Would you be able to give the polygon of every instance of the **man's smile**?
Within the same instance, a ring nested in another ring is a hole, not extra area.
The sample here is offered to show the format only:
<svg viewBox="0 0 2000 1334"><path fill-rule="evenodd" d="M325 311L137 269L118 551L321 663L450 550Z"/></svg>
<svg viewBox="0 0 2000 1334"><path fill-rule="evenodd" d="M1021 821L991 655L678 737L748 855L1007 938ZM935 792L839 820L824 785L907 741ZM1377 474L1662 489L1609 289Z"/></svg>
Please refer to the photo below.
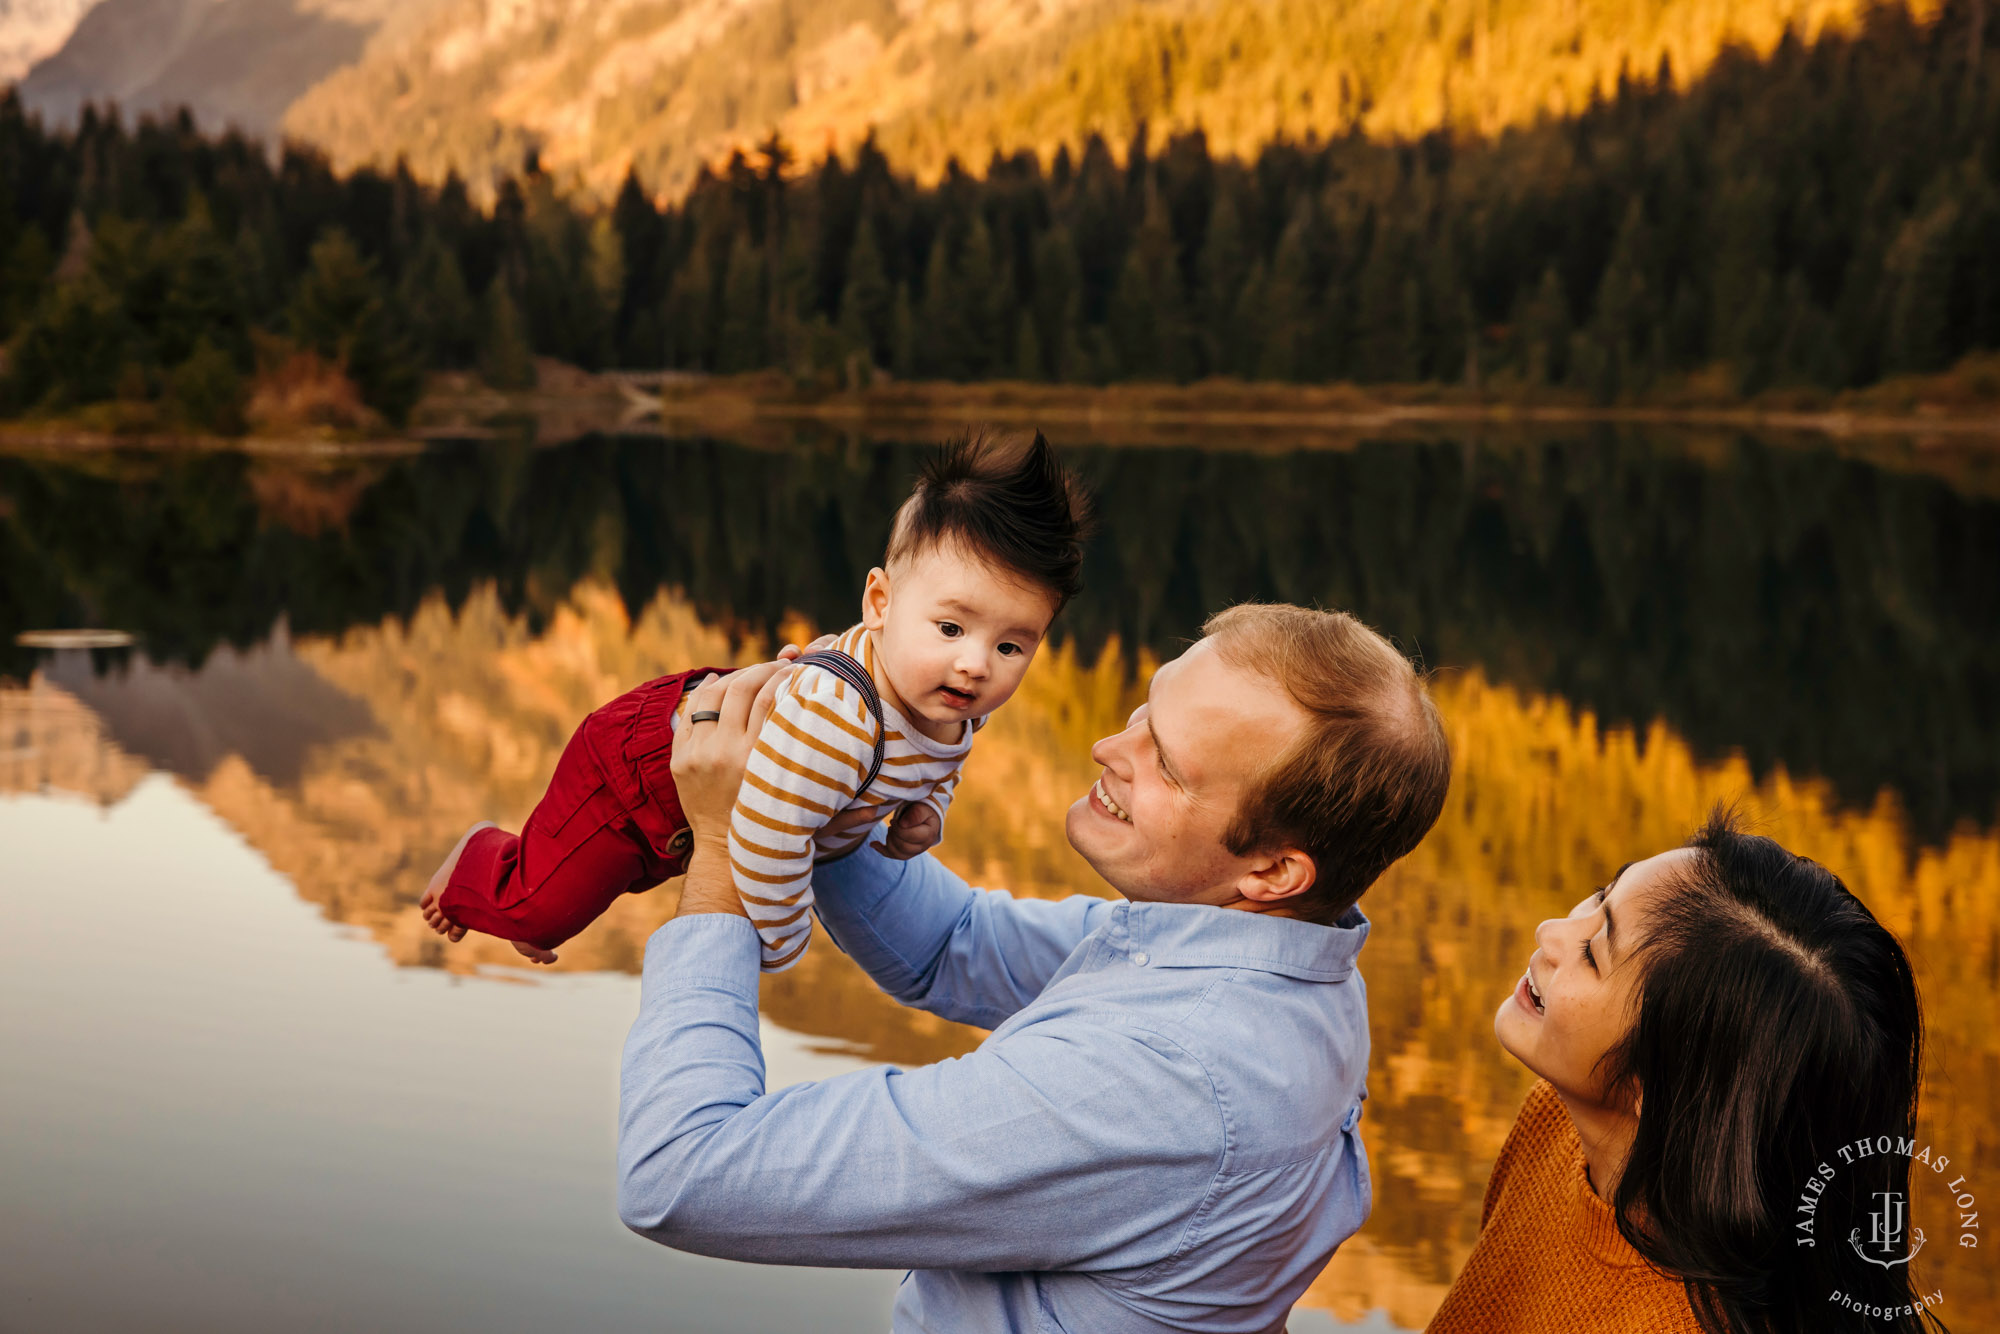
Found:
<svg viewBox="0 0 2000 1334"><path fill-rule="evenodd" d="M1132 823L1130 815L1110 796L1100 778L1093 786L1090 794L1108 814L1128 825Z"/></svg>

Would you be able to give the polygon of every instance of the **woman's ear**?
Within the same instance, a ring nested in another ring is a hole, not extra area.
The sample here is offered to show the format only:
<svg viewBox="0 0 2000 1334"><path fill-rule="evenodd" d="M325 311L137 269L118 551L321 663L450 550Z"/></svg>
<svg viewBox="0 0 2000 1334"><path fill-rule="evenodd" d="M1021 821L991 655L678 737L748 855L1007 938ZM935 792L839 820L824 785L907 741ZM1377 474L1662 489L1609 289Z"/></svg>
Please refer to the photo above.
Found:
<svg viewBox="0 0 2000 1334"><path fill-rule="evenodd" d="M1295 899L1311 888L1316 881L1316 867L1310 855L1296 848L1284 848L1264 857L1238 881L1238 893L1246 900L1275 908L1289 906L1287 901Z"/></svg>
<svg viewBox="0 0 2000 1334"><path fill-rule="evenodd" d="M869 571L863 595L862 622L865 628L873 632L878 632L883 628L890 600L890 583L888 573L882 567L874 567Z"/></svg>

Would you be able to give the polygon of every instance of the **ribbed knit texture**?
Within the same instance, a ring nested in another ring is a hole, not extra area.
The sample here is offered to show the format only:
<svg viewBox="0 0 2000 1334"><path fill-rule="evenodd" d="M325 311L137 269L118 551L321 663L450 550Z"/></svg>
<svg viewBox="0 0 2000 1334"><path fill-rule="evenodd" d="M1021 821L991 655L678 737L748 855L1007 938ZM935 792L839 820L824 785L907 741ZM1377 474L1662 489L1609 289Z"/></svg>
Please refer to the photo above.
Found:
<svg viewBox="0 0 2000 1334"><path fill-rule="evenodd" d="M808 946L811 924L813 862L846 855L871 835L871 827L830 834L822 828L843 811L860 806L925 802L943 819L981 717L951 744L925 737L884 698L883 702L884 761L879 776L864 791L856 792L872 761L877 725L862 695L831 672L808 667L795 672L777 700L751 755L731 822L730 849L734 879L746 909L763 942L762 969L779 972L795 964ZM859 660L880 684L882 675L872 637L858 624L842 634L834 647Z"/></svg>
<svg viewBox="0 0 2000 1334"><path fill-rule="evenodd" d="M1532 1088L1494 1166L1483 1203L1481 1231L1472 1252L1427 1329L1428 1334L1572 1334L1583 1329L1598 1334L1701 1334L1681 1283L1650 1268L1617 1231L1613 1210L1589 1188L1581 1142L1559 1096L1545 1080Z"/></svg>

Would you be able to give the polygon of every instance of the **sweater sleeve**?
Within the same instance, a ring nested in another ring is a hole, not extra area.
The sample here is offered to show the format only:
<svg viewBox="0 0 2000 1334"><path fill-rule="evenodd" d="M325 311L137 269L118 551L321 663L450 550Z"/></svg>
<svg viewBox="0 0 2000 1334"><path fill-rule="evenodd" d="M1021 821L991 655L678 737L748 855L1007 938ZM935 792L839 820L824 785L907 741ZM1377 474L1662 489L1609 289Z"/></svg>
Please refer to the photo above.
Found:
<svg viewBox="0 0 2000 1334"><path fill-rule="evenodd" d="M782 692L753 749L731 818L729 848L735 885L762 944L761 960L764 971L782 971L801 958L810 936L814 842L818 830L851 802L872 758L874 741L865 705L828 673L797 674Z"/></svg>

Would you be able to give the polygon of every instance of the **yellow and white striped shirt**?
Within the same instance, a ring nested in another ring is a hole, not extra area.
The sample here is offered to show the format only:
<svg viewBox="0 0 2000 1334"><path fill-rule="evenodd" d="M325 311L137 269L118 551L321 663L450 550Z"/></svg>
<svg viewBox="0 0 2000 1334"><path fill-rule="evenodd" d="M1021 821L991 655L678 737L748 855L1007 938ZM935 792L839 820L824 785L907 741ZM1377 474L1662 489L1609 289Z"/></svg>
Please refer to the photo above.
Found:
<svg viewBox="0 0 2000 1334"><path fill-rule="evenodd" d="M856 791L873 762L876 724L863 695L831 672L810 665L793 673L762 729L749 762L732 817L729 844L735 882L750 919L760 932L764 971L783 971L803 956L810 937L813 863L852 852L874 832L874 825L833 835L821 831L835 816L853 807L924 801L944 817L980 719L973 720L954 744L939 743L920 733L886 698L882 701L884 758L880 774L865 791ZM835 647L857 659L880 682L876 649L865 628L857 624L839 637Z"/></svg>

